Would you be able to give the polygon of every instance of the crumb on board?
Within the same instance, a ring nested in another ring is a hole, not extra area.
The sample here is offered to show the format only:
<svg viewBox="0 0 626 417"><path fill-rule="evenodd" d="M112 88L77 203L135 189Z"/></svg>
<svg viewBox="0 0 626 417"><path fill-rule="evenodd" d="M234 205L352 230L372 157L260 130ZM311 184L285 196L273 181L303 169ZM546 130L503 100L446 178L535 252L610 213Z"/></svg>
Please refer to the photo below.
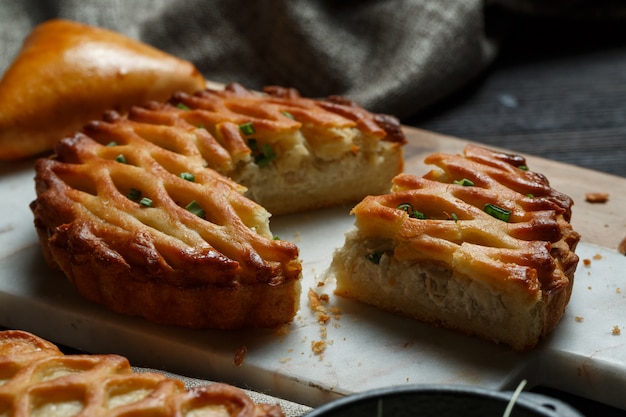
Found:
<svg viewBox="0 0 626 417"><path fill-rule="evenodd" d="M340 311L337 307L326 307L330 300L329 294L319 294L310 288L307 295L311 310L312 310L319 325L320 325L319 330L320 340L315 340L311 342L311 348L314 354L319 356L323 353L328 345L333 343L332 341L328 341L328 333L327 324L331 321L331 317L338 321L339 317Z"/></svg>
<svg viewBox="0 0 626 417"><path fill-rule="evenodd" d="M581 316L576 316L575 319L576 322L582 323L584 320L585 319Z"/></svg>
<svg viewBox="0 0 626 417"><path fill-rule="evenodd" d="M596 254L592 257L594 261L595 260L600 260L604 257L601 256L603 255L598 253Z"/></svg>
<svg viewBox="0 0 626 417"><path fill-rule="evenodd" d="M620 330L619 326L615 325L616 326L613 326L611 334L615 336L619 336L621 333L621 328Z"/></svg>
<svg viewBox="0 0 626 417"><path fill-rule="evenodd" d="M236 366L241 366L244 362L245 356L247 352L247 346L245 345L241 345L237 350L234 357L234 361L233 361Z"/></svg>
<svg viewBox="0 0 626 417"><path fill-rule="evenodd" d="M328 302L329 298L328 295L319 295L311 289L309 289L308 296L309 303L311 308L315 315L317 320L321 324L325 324L329 322L331 318L324 304Z"/></svg>
<svg viewBox="0 0 626 417"><path fill-rule="evenodd" d="M316 340L311 342L311 347L314 354L318 355L322 354L325 350L327 345L326 341L322 340Z"/></svg>
<svg viewBox="0 0 626 417"><path fill-rule="evenodd" d="M327 328L325 326L321 326L319 330L320 331L320 335L322 339L326 339L328 334Z"/></svg>
<svg viewBox="0 0 626 417"><path fill-rule="evenodd" d="M583 264L585 267L589 267L591 264L591 260L586 258L587 259L583 259Z"/></svg>
<svg viewBox="0 0 626 417"><path fill-rule="evenodd" d="M585 194L585 198L587 202L592 203L605 203L607 202L609 198L609 193L591 192Z"/></svg>

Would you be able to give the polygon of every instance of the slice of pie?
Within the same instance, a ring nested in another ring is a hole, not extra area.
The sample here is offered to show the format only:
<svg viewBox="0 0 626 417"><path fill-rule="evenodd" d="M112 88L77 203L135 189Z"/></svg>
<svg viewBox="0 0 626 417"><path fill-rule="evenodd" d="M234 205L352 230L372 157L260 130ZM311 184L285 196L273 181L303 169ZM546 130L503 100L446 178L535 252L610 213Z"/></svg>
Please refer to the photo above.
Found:
<svg viewBox="0 0 626 417"><path fill-rule="evenodd" d="M208 415L218 417L282 417L284 413L279 405L255 403L246 392L225 383L212 383L202 386L186 389L183 382L156 372L133 372L127 359L116 354L92 355L85 354L65 355L53 344L30 333L22 331L7 330L0 332L0 415L20 417L41 416L51 417L74 416L143 416Z"/></svg>
<svg viewBox="0 0 626 417"><path fill-rule="evenodd" d="M274 215L355 203L367 195L389 192L392 178L403 170L402 148L406 140L399 121L392 116L371 113L345 98L334 96L323 99L302 98L296 89L274 86L266 87L263 94L251 91L234 82L222 89L207 89L194 94L178 93L167 103L153 103L144 107L135 107L129 115L129 119L147 124L161 125L151 129L164 131L176 127L196 136L192 140L207 165L247 188L246 195ZM181 146L173 143L165 146Z"/></svg>
<svg viewBox="0 0 626 417"><path fill-rule="evenodd" d="M574 252L580 237L570 226L572 199L551 188L545 177L528 169L524 158L469 145L463 155L433 154L424 161L437 167L423 177L401 174L394 178L392 193L367 197L352 210L356 220L356 228L347 234L344 246L336 251L329 273L336 278L336 294L358 300L386 310L523 350L532 348L558 324L569 301L578 260Z"/></svg>
<svg viewBox="0 0 626 417"><path fill-rule="evenodd" d="M389 190L391 178L401 170L403 135L395 118L374 115L344 99L314 100L300 97L295 90L274 87L260 95L233 83L222 90L205 90L192 95L177 93L169 103L154 102L142 107L133 107L127 115L109 111L103 120L89 123L82 132L59 142L52 157L36 161L36 199L31 205L37 230L48 264L63 271L84 297L120 313L144 317L154 322L196 328L274 327L292 321L299 307L301 267L296 245L275 238L269 228L269 215L346 203Z"/></svg>

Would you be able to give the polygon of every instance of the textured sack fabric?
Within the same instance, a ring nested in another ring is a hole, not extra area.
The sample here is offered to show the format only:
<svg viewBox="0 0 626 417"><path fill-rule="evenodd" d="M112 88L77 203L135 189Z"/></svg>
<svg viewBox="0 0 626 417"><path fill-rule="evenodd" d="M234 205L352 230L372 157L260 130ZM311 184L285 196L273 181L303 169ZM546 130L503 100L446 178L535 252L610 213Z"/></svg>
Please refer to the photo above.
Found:
<svg viewBox="0 0 626 417"><path fill-rule="evenodd" d="M220 82L237 81L252 89L272 84L297 87L303 95L321 97L333 94L343 95L355 100L371 110L404 116L411 114L453 91L484 69L494 56L494 47L484 36L482 4L480 0L379 1L375 0L263 0L259 1L237 0L220 1L210 0L0 0L0 72L4 71L17 53L23 39L36 24L51 18L61 17L115 30L193 62L207 79Z"/></svg>
<svg viewBox="0 0 626 417"><path fill-rule="evenodd" d="M597 10L606 14L614 10L616 2L608 0L561 0L548 7L540 0L178 0L0 0L0 75L6 69L19 50L22 41L37 24L49 19L60 17L114 30L193 62L207 79L224 83L235 81L256 89L272 84L295 87L305 96L320 97L335 94L351 98L372 111L390 113L403 117L412 115L460 88L486 69L497 54L497 42L485 34L485 8L494 4L528 13L537 11L550 13Z"/></svg>

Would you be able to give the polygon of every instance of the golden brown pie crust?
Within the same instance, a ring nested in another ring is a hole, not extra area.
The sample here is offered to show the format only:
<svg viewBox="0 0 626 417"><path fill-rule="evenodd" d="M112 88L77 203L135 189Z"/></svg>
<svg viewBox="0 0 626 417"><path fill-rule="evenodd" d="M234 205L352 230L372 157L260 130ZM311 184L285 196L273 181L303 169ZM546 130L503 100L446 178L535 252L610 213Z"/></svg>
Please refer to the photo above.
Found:
<svg viewBox="0 0 626 417"><path fill-rule="evenodd" d="M254 403L247 393L231 385L220 383L214 383L187 389L182 381L156 372L133 372L127 359L116 354L92 355L85 354L65 355L53 344L27 332L12 330L0 331L0 414L18 417L39 416L44 415L49 417L72 415L99 416L163 416L186 415L204 412L214 416L235 417L280 417L284 415L279 405Z"/></svg>
<svg viewBox="0 0 626 417"><path fill-rule="evenodd" d="M416 270L414 280L425 279L427 289L434 285L428 276L436 270L447 271L449 278L438 281L440 289L455 280L470 293L470 288L484 288L505 305L500 312L523 324L528 313L528 327L536 327L528 340L516 339L502 340L502 336L490 336L490 329L472 329L472 323L481 312L472 311L474 306L467 305L468 314L455 312L459 316L449 321L445 311L422 313L410 306L410 312L403 311L392 302L381 305L379 297L360 293L359 282L364 284L365 276L386 276L384 266L362 261L368 272L352 274L343 264L353 255L347 249L337 252L334 264L337 281L337 293L431 322L482 336L493 341L508 343L519 349L527 349L552 330L560 320L570 297L578 258L574 252L580 237L570 226L572 199L551 188L547 179L542 175L527 169L524 158L468 144L462 156L439 153L428 156L424 162L438 167L422 177L402 173L393 180L392 193L367 197L352 210L356 218L357 237L350 236L351 245L370 246L371 255L377 250L377 261L384 254L396 263ZM508 211L510 218L504 220L487 213L486 204ZM452 304L453 296L440 291L435 302L442 306ZM380 285L402 288L390 275L389 282ZM398 208L407 203L419 216ZM411 294L397 294L399 298L411 298Z"/></svg>
<svg viewBox="0 0 626 417"><path fill-rule="evenodd" d="M31 205L42 246L49 264L62 270L85 298L105 305L117 312L145 317L155 322L189 327L234 328L249 326L271 327L291 321L298 307L301 266L296 245L273 238L267 224L269 214L260 206L243 196L241 187L205 166L205 160L196 154L173 153L141 138L133 128L137 122L116 118L105 122L93 122L86 130L92 137L81 133L60 142L53 158L38 160L36 164L36 182L37 200ZM152 201L150 206L141 203L140 198L128 198L134 189ZM193 201L205 212L201 217L185 208ZM182 172L194 173L194 182L179 177ZM125 162L118 160L122 154Z"/></svg>

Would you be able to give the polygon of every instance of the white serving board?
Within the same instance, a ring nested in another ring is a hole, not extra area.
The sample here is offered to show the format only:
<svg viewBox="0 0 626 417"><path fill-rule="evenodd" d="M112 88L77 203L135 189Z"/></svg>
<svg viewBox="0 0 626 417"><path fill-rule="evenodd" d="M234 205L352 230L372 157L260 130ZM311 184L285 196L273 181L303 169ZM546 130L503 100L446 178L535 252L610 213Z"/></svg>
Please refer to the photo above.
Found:
<svg viewBox="0 0 626 417"><path fill-rule="evenodd" d="M128 357L133 365L166 370L187 376L227 382L306 405L316 406L346 394L385 386L421 383L466 384L498 389L514 389L521 379L527 379L529 387L543 384L626 410L626 301L626 257L614 251L583 243L577 249L581 259L591 259L590 266L579 264L573 295L563 320L555 332L534 351L524 354L386 313L332 295L332 285L317 287L318 278L328 265L334 248L342 244L344 233L352 227L353 220L348 214L348 207L272 219L272 232L299 245L304 265L303 295L300 312L286 334L263 330L227 332L217 331L198 331L154 325L142 319L121 316L82 300L63 276L45 267L36 237L28 204L34 199L32 163L0 167L0 325L30 331L55 342L93 353L117 353ZM322 340L321 327L309 307L307 292L309 288L330 295L329 307L339 308L340 316L325 326L327 347L321 355L314 354L310 342ZM244 345L248 350L242 365L234 365L235 353ZM614 326L621 331L621 335L614 334Z"/></svg>

